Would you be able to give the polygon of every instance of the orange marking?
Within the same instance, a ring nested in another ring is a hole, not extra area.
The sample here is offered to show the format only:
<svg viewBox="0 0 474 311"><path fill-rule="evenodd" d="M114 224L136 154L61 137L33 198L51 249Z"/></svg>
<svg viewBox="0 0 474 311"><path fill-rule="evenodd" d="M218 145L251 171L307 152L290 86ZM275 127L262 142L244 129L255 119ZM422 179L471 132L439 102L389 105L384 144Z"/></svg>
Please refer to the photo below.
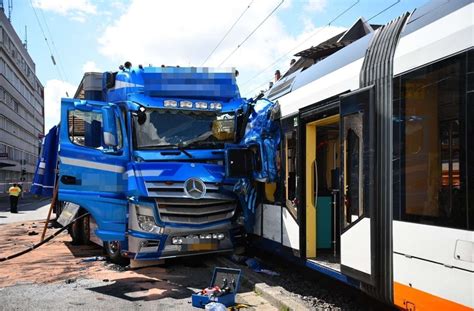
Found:
<svg viewBox="0 0 474 311"><path fill-rule="evenodd" d="M394 283L394 304L402 309L411 311L436 310L465 311L472 311L472 309L468 307L439 297L405 285L395 282Z"/></svg>

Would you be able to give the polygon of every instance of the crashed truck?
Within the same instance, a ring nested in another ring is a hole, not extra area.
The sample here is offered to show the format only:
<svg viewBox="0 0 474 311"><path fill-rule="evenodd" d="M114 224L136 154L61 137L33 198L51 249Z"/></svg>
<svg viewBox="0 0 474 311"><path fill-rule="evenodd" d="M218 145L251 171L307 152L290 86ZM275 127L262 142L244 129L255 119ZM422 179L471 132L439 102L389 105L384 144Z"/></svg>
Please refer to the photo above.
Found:
<svg viewBox="0 0 474 311"><path fill-rule="evenodd" d="M56 186L58 195L55 210L64 223L87 213L88 215L72 224L69 231L74 243L79 244L93 242L103 246L105 252L114 262L125 263L130 260L159 260L173 257L232 251L241 244L247 232L251 232L255 219L258 182L271 182L276 180L276 151L280 138L280 131L275 120L279 114L279 106L262 98L246 99L240 96L234 70L213 70L209 68L157 67L139 67L123 68L116 72L86 73L73 99L62 98L60 124L52 128L44 139L32 190L36 194L53 196Z"/></svg>

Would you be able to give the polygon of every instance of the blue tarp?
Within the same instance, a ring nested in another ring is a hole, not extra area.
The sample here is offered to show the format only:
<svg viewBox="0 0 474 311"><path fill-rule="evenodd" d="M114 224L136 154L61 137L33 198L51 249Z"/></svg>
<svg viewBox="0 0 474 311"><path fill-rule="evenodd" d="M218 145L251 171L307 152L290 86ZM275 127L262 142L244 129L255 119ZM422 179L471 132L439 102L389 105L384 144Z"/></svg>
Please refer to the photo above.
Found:
<svg viewBox="0 0 474 311"><path fill-rule="evenodd" d="M40 156L36 167L35 174L30 192L34 194L49 197L53 195L55 180L55 173L57 161L59 141L59 127L54 126L43 139Z"/></svg>

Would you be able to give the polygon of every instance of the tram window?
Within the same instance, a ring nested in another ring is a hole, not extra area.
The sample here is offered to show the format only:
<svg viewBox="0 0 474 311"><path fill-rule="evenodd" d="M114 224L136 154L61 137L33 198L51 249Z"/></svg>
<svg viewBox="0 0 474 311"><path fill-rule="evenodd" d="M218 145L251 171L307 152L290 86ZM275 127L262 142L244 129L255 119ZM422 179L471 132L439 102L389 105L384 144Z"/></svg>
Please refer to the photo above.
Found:
<svg viewBox="0 0 474 311"><path fill-rule="evenodd" d="M401 208L400 212L394 212L401 220L420 223L457 228L468 228L467 195L466 122L472 122L472 116L466 114L465 64L466 54L436 64L428 66L401 77L402 98L400 115L394 117L401 125L400 145L395 141L395 147L400 146L401 170L399 193L401 200L395 207Z"/></svg>
<svg viewBox="0 0 474 311"><path fill-rule="evenodd" d="M359 113L344 117L344 130L345 134L344 141L344 174L345 178L344 183L344 226L347 226L356 221L363 215L363 176L362 172L363 166L363 152L362 120L363 114Z"/></svg>
<svg viewBox="0 0 474 311"><path fill-rule="evenodd" d="M286 206L290 208L297 208L296 177L296 148L297 144L296 137L296 130L292 130L292 131L285 133L285 151L284 149L285 157L285 176Z"/></svg>

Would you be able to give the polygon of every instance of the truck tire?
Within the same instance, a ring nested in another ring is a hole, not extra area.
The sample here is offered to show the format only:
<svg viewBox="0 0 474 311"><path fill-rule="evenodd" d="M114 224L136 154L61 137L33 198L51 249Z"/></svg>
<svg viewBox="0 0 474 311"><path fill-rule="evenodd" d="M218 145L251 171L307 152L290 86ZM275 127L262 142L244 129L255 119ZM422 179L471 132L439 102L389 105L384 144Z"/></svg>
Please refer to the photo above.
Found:
<svg viewBox="0 0 474 311"><path fill-rule="evenodd" d="M75 245L86 245L90 243L89 236L90 238L90 224L89 217L91 216L87 216L73 223L68 231L72 239L72 244ZM80 209L77 216L78 217L86 213L84 209Z"/></svg>
<svg viewBox="0 0 474 311"><path fill-rule="evenodd" d="M103 245L104 250L105 254L109 257L110 261L114 263L119 265L124 266L128 265L130 263L130 259L121 255L121 245L119 241L105 241Z"/></svg>

